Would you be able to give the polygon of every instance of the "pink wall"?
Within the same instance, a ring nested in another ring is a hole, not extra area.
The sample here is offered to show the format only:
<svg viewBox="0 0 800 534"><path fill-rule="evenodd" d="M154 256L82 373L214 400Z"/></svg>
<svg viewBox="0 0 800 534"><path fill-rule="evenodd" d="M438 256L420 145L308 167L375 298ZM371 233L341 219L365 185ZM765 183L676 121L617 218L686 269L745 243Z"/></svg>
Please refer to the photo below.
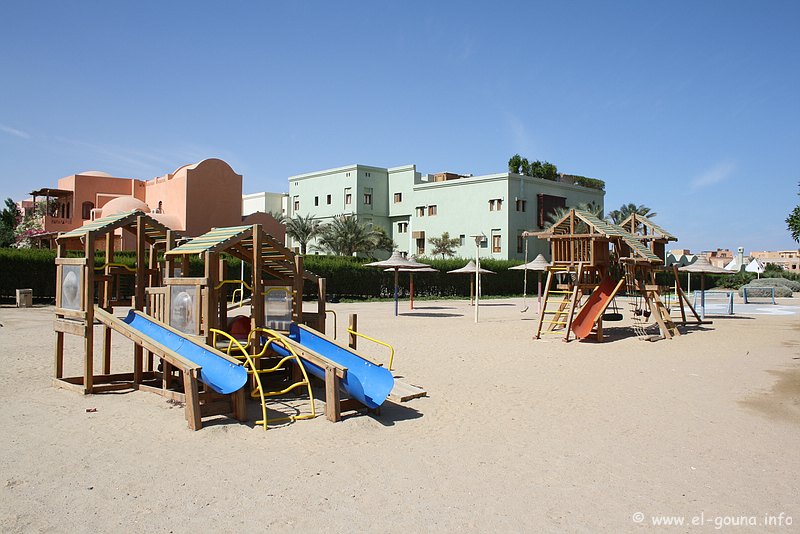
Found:
<svg viewBox="0 0 800 534"><path fill-rule="evenodd" d="M197 164L183 168L187 176L187 202L186 233L191 236L201 235L214 227L237 226L242 224L241 210L242 202L242 176L235 173L227 163L218 159L207 159Z"/></svg>

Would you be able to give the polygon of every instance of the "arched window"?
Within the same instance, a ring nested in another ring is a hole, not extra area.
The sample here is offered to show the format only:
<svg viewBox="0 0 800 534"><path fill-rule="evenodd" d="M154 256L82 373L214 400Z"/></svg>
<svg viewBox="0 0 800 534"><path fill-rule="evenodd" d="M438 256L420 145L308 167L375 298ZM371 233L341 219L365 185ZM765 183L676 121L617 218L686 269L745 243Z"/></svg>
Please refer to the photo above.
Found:
<svg viewBox="0 0 800 534"><path fill-rule="evenodd" d="M71 208L71 204L72 203L68 202L66 204L66 219L70 219L71 217L71 212L70 214Z"/></svg>
<svg viewBox="0 0 800 534"><path fill-rule="evenodd" d="M89 220L91 217L91 210L94 209L94 204L90 201L84 201L82 204L82 219L85 220Z"/></svg>

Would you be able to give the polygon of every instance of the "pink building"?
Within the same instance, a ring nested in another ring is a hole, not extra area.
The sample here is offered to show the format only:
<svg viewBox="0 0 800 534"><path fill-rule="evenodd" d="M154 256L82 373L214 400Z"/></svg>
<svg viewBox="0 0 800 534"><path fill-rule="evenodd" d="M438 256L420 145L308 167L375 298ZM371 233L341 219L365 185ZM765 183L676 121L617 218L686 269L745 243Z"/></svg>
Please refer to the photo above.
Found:
<svg viewBox="0 0 800 534"><path fill-rule="evenodd" d="M173 172L147 181L137 179L114 177L104 172L90 171L61 178L56 189L46 188L31 192L34 201L45 199L50 207L43 223L45 233L42 237L54 237L60 232L69 231L99 217L140 209L149 213L169 227L191 237L200 235L215 227L242 225L242 176L238 174L225 162L219 159L211 158L189 165L184 165ZM267 214L253 214L248 219L265 224L267 230L280 240L284 239L281 225Z"/></svg>

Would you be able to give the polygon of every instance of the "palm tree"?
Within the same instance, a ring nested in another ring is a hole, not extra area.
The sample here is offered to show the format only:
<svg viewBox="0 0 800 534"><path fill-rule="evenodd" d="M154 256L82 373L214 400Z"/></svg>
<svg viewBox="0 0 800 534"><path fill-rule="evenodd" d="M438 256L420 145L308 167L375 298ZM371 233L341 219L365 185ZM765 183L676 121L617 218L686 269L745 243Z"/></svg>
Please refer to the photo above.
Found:
<svg viewBox="0 0 800 534"><path fill-rule="evenodd" d="M315 220L313 215L309 214L305 216L298 215L286 221L286 235L299 243L302 254L306 254L308 242L319 234L320 230L319 222Z"/></svg>
<svg viewBox="0 0 800 534"><path fill-rule="evenodd" d="M354 216L336 216L333 221L321 227L319 231L317 248L328 254L346 256L350 256L360 253L370 255L377 249L390 250L395 247L385 230L373 227L373 225L360 222Z"/></svg>
<svg viewBox="0 0 800 534"><path fill-rule="evenodd" d="M550 212L546 217L547 227L551 226L566 216L572 208L568 207L557 207ZM588 203L580 203L574 207L574 209L587 212L602 220L603 218L603 209L593 201ZM581 229L585 229L585 224L580 223L575 232L581 233Z"/></svg>
<svg viewBox="0 0 800 534"><path fill-rule="evenodd" d="M620 207L620 210L613 210L608 213L608 219L615 224L620 224L626 220L631 214L635 214L651 218L655 217L658 214L650 210L652 209L644 205L637 206L633 203L629 203Z"/></svg>
<svg viewBox="0 0 800 534"><path fill-rule="evenodd" d="M268 212L276 221L282 224L285 224L287 220L286 215L281 211L279 211L275 210L277 211L272 211Z"/></svg>

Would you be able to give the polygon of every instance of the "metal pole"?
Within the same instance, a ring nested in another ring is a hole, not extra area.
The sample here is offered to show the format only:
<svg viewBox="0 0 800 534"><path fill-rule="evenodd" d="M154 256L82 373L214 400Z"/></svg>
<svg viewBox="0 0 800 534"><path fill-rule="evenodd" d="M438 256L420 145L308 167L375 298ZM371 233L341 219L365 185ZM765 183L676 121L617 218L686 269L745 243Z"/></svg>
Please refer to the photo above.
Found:
<svg viewBox="0 0 800 534"><path fill-rule="evenodd" d="M395 316L398 316L398 287L399 269L395 266L394 273L394 289L395 311Z"/></svg>
<svg viewBox="0 0 800 534"><path fill-rule="evenodd" d="M476 237L476 273L475 296L475 311L474 322L477 323L479 322L479 310L480 288L480 258L479 254L480 246L480 237Z"/></svg>

